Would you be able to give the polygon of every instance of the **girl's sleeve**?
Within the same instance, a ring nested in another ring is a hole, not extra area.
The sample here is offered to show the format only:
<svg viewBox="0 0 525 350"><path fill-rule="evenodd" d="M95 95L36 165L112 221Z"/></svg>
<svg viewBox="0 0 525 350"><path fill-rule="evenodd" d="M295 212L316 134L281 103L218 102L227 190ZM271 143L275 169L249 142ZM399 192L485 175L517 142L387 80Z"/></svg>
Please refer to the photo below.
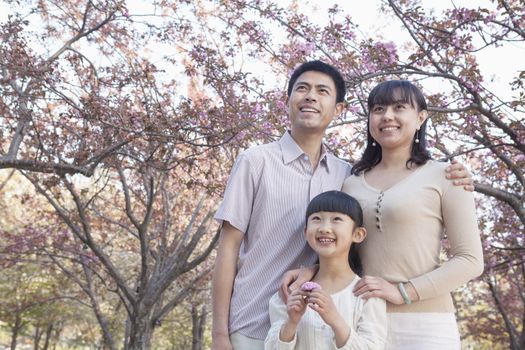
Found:
<svg viewBox="0 0 525 350"><path fill-rule="evenodd" d="M281 327L287 319L288 317L286 306L280 298L277 292L271 298L269 302L269 310L271 325L270 329L265 340L264 347L265 350L291 350L295 349L297 334L295 335L293 340L289 343L280 341L279 336Z"/></svg>
<svg viewBox="0 0 525 350"><path fill-rule="evenodd" d="M356 308L354 311L355 319L354 323L356 328L351 327L349 339L343 347L337 348L334 340L333 345L333 349L350 350L381 350L385 348L387 333L387 326L386 303L383 299L377 298L371 298L367 300L359 298L356 304Z"/></svg>
<svg viewBox="0 0 525 350"><path fill-rule="evenodd" d="M414 286L421 300L432 298L452 291L468 281L477 277L483 272L483 254L477 219L474 199L472 193L465 191L461 186L454 186L450 180L444 180L441 201L441 206L443 223L450 247L450 258L436 269L426 274L409 280Z"/></svg>

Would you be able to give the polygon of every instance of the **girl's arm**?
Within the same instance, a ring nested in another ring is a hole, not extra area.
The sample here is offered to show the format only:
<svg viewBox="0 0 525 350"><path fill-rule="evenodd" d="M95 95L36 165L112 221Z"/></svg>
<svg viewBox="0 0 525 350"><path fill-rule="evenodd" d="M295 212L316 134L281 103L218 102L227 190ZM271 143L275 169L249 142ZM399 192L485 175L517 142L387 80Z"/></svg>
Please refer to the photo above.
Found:
<svg viewBox="0 0 525 350"><path fill-rule="evenodd" d="M287 325L288 321L288 309L287 305L283 303L277 293L271 297L269 304L269 310L271 325L271 327L266 337L264 345L265 350L291 350L295 349L297 337L296 336L296 326L290 328L290 324ZM289 341L281 340L281 332L284 327L286 334L282 334L286 337L289 337L288 331L292 333Z"/></svg>

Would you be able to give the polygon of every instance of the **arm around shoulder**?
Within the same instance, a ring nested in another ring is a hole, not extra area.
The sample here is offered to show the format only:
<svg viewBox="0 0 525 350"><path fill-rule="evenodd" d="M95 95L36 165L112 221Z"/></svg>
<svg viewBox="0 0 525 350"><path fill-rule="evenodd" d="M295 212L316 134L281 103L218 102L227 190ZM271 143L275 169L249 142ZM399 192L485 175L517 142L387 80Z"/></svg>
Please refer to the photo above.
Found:
<svg viewBox="0 0 525 350"><path fill-rule="evenodd" d="M444 180L443 189L441 197L441 211L443 224L450 248L449 252L450 258L439 267L431 272L410 280L417 292L421 300L428 299L453 290L482 274L484 266L483 259L483 254L473 194L453 185L448 180Z"/></svg>
<svg viewBox="0 0 525 350"><path fill-rule="evenodd" d="M472 193L464 191L462 188L449 185L443 193L442 204L443 221L450 246L450 253L453 259L462 260L465 270L467 281L476 277L482 274L484 266L483 261L483 253L474 197Z"/></svg>

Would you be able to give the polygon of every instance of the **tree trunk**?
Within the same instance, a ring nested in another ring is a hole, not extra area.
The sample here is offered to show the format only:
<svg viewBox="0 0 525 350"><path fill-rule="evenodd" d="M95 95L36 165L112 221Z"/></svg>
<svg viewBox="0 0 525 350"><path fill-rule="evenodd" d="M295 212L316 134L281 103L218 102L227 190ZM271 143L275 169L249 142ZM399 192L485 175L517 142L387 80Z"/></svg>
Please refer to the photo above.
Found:
<svg viewBox="0 0 525 350"><path fill-rule="evenodd" d="M53 329L53 324L51 324L47 327L45 335L45 340L44 345L42 349L43 350L48 350L49 345L51 336Z"/></svg>
<svg viewBox="0 0 525 350"><path fill-rule="evenodd" d="M490 276L487 280L488 285L492 295L495 303L504 321L507 331L509 335L510 347L511 350L521 350L521 349L515 335L516 331L509 316L506 311L500 298L497 288L497 282L495 277Z"/></svg>
<svg viewBox="0 0 525 350"><path fill-rule="evenodd" d="M130 327L129 340L126 345L125 350L149 350L151 346L151 340L153 333L153 328L147 313L145 314L130 320Z"/></svg>
<svg viewBox="0 0 525 350"><path fill-rule="evenodd" d="M192 350L202 350L203 348L202 340L203 340L204 329L206 318L207 309L205 304L200 311L200 313L196 305L192 304L191 310L192 322Z"/></svg>
<svg viewBox="0 0 525 350"><path fill-rule="evenodd" d="M34 340L33 344L34 344L33 348L34 350L38 350L39 348L39 344L41 339L42 333L40 327L35 327L35 333L33 338Z"/></svg>
<svg viewBox="0 0 525 350"><path fill-rule="evenodd" d="M21 326L21 318L19 313L17 312L14 325L12 328L11 342L11 346L10 348L11 350L15 350L17 345L17 340L18 334L20 330Z"/></svg>

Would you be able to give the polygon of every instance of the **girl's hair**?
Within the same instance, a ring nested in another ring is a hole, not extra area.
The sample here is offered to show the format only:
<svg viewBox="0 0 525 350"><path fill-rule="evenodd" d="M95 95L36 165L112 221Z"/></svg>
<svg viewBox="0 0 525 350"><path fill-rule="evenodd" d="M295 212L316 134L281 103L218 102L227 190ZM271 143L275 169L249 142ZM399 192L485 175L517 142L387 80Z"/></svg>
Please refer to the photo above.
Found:
<svg viewBox="0 0 525 350"><path fill-rule="evenodd" d="M398 103L408 103L418 111L427 110L427 105L424 97L421 91L414 85L408 81L404 80L392 80L379 83L370 93L367 101L369 114L375 105L390 105ZM358 176L361 172L369 170L380 162L382 158L382 153L381 146L377 144L373 146L373 139L370 132L370 118L368 118L367 125L367 145L361 158L353 167L351 173ZM414 140L412 144L411 153L410 157L406 164L407 168L412 163L419 165L425 164L431 158L426 147L426 130L427 120L425 120L420 127L419 132L414 135ZM418 133L419 143L414 142Z"/></svg>
<svg viewBox="0 0 525 350"><path fill-rule="evenodd" d="M313 213L320 212L336 212L344 214L348 216L353 220L355 225L354 228L363 226L363 214L362 209L358 201L350 195L340 191L327 191L318 195L311 200L306 211L306 221ZM356 274L361 275L362 271L362 264L357 251L357 243L353 243L350 249L348 258L349 264L352 269Z"/></svg>

